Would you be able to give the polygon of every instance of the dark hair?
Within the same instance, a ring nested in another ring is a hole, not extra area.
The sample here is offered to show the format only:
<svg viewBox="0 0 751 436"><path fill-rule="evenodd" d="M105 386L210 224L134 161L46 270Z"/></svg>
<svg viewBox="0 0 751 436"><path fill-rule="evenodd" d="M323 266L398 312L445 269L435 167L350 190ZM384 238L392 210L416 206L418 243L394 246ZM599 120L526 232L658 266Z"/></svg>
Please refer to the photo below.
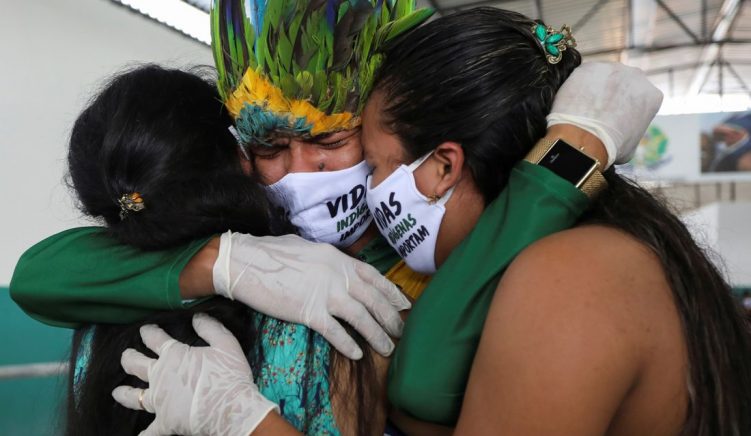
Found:
<svg viewBox="0 0 751 436"><path fill-rule="evenodd" d="M120 365L120 356L125 349L132 348L152 358L158 357L141 342L139 328L146 324L157 324L172 337L191 346L204 346L208 345L193 331L191 322L193 314L202 312L219 319L228 330L236 336L247 356L254 356L250 361L252 370L258 375L263 350L254 339L256 335L254 315L246 306L221 298L215 298L186 310L155 313L141 322L123 325L99 324L77 329L74 335L68 378L67 436L131 436L145 430L154 418L153 414L126 408L115 401L110 394L115 387L123 385L147 389L147 384L136 377L126 374ZM76 367L82 353L87 357L85 369Z"/></svg>
<svg viewBox="0 0 751 436"><path fill-rule="evenodd" d="M194 74L147 64L115 76L78 117L71 133L68 157L69 177L85 213L93 217L103 218L110 233L123 243L146 249L163 249L229 229L254 234L267 233L271 221L267 197L261 187L243 174L237 154L237 142L229 131L231 121L213 84ZM119 198L135 192L140 193L146 208L141 211L128 211L121 220Z"/></svg>
<svg viewBox="0 0 751 436"><path fill-rule="evenodd" d="M624 231L651 249L660 261L671 289L681 320L688 353L689 371L689 403L682 434L686 436L703 435L726 435L739 436L751 434L751 333L739 303L732 297L732 289L701 248L696 244L688 230L678 217L666 207L665 203L634 183L609 170L605 174L609 187L592 206L590 210L583 218L583 222L605 225Z"/></svg>
<svg viewBox="0 0 751 436"><path fill-rule="evenodd" d="M164 249L231 229L257 235L293 233L295 228L281 218L271 217L272 210L262 187L242 173L237 154L237 142L228 129L231 121L213 84L200 76L179 70L147 65L118 74L102 90L76 120L71 137L68 159L71 184L78 196L82 210L90 216L103 218L110 233L123 243L144 249ZM74 335L70 363L66 434L70 436L131 435L145 429L154 418L149 413L127 409L114 401L110 392L118 385L146 387L138 378L125 374L120 365L120 355L128 347L155 357L140 341L139 327L149 323L158 324L177 340L195 345L205 345L192 329L191 318L195 312L205 312L221 321L240 340L255 375L260 374L263 351L256 332L275 328L266 316L253 312L242 304L216 298L186 310L155 313L144 320L127 325L98 324L78 329ZM349 328L350 333L364 351L364 359L353 363L331 349L331 372L347 370L353 415L358 417L357 430L363 434L373 429L366 405L373 404L374 366L366 341ZM147 207L142 211L129 211L121 220L119 199L124 193L140 192ZM304 378L300 401L306 402L309 392L315 393L315 380ZM306 366L311 367L316 349L312 346L314 335L312 329L307 335L308 349ZM82 353L89 358L85 368L76 378L76 366ZM313 416L312 411L301 423L306 430Z"/></svg>
<svg viewBox="0 0 751 436"><path fill-rule="evenodd" d="M545 117L550 111L555 93L571 72L581 61L579 53L572 49L565 51L559 64L552 65L547 62L543 48L531 31L536 22L518 13L494 8L483 7L459 12L433 21L409 33L389 49L376 79L375 89L384 93L386 127L400 138L410 158L415 159L434 149L442 142L453 141L463 145L465 161L486 201L494 199L506 184L511 169L546 131Z"/></svg>
<svg viewBox="0 0 751 436"><path fill-rule="evenodd" d="M237 155L237 142L227 128L232 124L212 83L196 74L152 65L146 65L120 73L110 80L76 120L71 136L68 157L70 180L84 212L93 217L103 218L110 233L122 243L145 249L164 249L231 229L261 235L271 234L270 208L263 189L243 173ZM97 325L78 329L74 336L71 356L66 435L134 434L143 429L153 420L153 415L124 408L112 399L110 391L120 384L143 386L143 382L125 374L120 365L120 353L130 347L151 355L141 342L138 330L141 325L155 321L177 339L190 343L200 342L191 326L191 315L199 309L215 316L236 335L247 352L254 343L253 315L247 307L221 299L214 299L187 311L160 312L139 323L127 325ZM147 207L140 211L130 211L121 218L120 196L139 191ZM80 379L75 379L76 364L82 351L90 358ZM88 352L81 349L83 338L92 335L87 344ZM260 358L260 349L250 355Z"/></svg>
<svg viewBox="0 0 751 436"><path fill-rule="evenodd" d="M556 91L580 61L578 53L571 49L564 52L562 61L556 65L548 64L540 46L532 34L533 21L516 13L490 8L476 8L438 19L410 33L389 50L374 89L384 93L384 122L400 139L410 158L418 158L445 141L462 143L468 166L486 202L494 199L507 182L509 171L546 131L545 117L549 111ZM737 303L733 300L729 286L677 217L660 201L638 186L622 178L612 170L606 173L610 186L583 217L582 222L597 223L622 230L649 247L661 261L681 316L690 365L689 404L683 431L684 435L751 435L751 335Z"/></svg>

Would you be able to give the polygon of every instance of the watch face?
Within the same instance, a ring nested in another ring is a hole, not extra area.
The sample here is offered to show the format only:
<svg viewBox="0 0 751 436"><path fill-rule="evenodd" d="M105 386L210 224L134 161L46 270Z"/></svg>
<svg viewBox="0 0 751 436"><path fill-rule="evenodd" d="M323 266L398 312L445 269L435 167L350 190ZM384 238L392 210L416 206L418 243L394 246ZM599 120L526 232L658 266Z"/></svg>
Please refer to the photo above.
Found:
<svg viewBox="0 0 751 436"><path fill-rule="evenodd" d="M549 169L561 177L578 187L594 169L598 165L596 161L562 140L558 140L546 154L538 164Z"/></svg>

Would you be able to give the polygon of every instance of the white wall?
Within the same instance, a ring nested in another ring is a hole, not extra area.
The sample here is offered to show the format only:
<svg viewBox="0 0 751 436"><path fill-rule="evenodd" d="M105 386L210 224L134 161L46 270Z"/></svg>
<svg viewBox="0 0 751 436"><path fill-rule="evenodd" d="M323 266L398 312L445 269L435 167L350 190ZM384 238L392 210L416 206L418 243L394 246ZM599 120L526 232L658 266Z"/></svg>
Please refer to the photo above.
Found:
<svg viewBox="0 0 751 436"><path fill-rule="evenodd" d="M141 62L155 62L178 66L213 63L209 48L159 24L106 0L34 0L3 2L0 18L0 140L0 287L8 284L16 261L23 251L36 242L58 231L85 223L75 209L69 193L62 183L65 167L66 142L74 119L104 78L126 65Z"/></svg>
<svg viewBox="0 0 751 436"><path fill-rule="evenodd" d="M719 255L718 263L732 285L742 287L751 287L751 202L719 202L706 205L686 215L684 219L699 243L707 247L715 254Z"/></svg>

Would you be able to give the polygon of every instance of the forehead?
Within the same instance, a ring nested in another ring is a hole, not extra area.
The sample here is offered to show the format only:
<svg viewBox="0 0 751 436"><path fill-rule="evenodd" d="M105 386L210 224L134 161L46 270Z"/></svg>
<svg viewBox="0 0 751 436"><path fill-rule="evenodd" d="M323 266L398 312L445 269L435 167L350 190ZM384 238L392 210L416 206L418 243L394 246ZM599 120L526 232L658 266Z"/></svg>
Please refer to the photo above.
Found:
<svg viewBox="0 0 751 436"><path fill-rule="evenodd" d="M373 160L383 160L391 162L402 162L406 160L406 151L403 147L400 139L387 125L383 118L383 109L385 105L384 94L379 91L375 91L371 96L364 109L362 119L362 136L361 141L366 159Z"/></svg>

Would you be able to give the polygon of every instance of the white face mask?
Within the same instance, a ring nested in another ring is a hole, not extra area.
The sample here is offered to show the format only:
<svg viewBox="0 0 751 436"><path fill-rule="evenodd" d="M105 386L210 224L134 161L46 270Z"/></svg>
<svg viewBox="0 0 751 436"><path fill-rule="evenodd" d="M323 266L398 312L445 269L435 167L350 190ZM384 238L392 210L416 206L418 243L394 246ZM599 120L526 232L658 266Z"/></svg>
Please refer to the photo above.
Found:
<svg viewBox="0 0 751 436"><path fill-rule="evenodd" d="M435 257L435 249L439 230L445 211L445 205L453 192L454 186L439 200L433 203L417 189L413 173L432 153L432 151L408 166L402 165L375 188L371 187L372 175L367 178L367 203L381 233L412 270L425 274L432 274L436 272Z"/></svg>
<svg viewBox="0 0 751 436"><path fill-rule="evenodd" d="M328 243L343 248L350 246L360 238L372 221L372 216L369 211L365 199L365 182L370 169L364 161L345 170L322 172L289 173L276 183L266 187L272 201L288 212L290 221L298 228L302 237L311 241Z"/></svg>

